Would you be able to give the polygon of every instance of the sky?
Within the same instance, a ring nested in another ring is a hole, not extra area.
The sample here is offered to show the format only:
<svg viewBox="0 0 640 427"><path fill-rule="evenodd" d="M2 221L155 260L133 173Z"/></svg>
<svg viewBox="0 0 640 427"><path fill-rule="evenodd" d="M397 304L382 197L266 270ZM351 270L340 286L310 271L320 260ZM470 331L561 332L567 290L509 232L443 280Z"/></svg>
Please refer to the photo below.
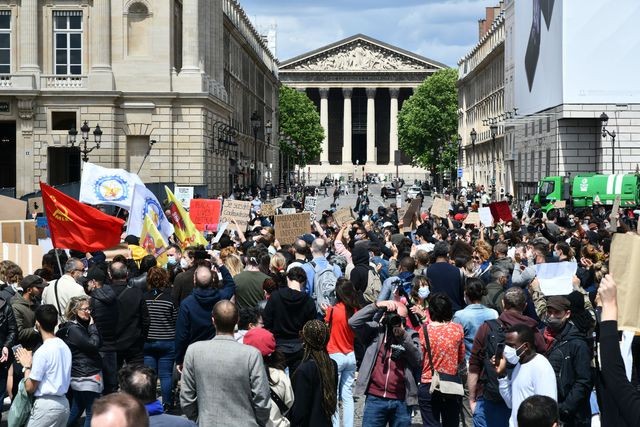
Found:
<svg viewBox="0 0 640 427"><path fill-rule="evenodd" d="M277 30L277 57L281 62L296 56L359 33L451 66L456 66L458 60L478 42L478 20L485 16L485 7L497 5L499 0L240 0L241 5L258 30L263 34L267 28L275 25Z"/></svg>

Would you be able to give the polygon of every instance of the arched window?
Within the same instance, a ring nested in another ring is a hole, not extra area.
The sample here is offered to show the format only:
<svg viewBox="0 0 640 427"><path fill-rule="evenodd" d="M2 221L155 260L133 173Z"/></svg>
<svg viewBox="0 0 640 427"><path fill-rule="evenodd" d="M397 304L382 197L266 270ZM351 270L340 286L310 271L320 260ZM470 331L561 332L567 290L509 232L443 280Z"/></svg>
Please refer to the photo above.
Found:
<svg viewBox="0 0 640 427"><path fill-rule="evenodd" d="M150 29L150 15L147 6L141 2L134 2L129 6L127 16L127 51L129 56L141 56L148 55Z"/></svg>

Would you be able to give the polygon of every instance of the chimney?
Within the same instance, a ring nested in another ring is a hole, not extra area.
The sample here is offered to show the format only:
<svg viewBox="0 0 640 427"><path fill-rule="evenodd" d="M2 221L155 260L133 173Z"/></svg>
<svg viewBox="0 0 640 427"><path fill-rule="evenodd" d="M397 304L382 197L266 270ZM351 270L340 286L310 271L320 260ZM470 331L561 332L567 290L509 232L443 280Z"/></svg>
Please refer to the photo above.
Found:
<svg viewBox="0 0 640 427"><path fill-rule="evenodd" d="M479 20L478 21L478 39L481 40L485 33L486 32L485 27L486 20L485 19L481 19Z"/></svg>

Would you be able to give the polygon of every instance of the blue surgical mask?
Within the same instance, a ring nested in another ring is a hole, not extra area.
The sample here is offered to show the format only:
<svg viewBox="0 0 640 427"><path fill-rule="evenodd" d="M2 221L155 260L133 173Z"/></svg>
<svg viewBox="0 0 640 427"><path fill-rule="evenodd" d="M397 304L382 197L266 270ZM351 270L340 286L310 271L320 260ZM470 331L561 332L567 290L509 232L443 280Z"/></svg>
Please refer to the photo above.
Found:
<svg viewBox="0 0 640 427"><path fill-rule="evenodd" d="M420 287L418 291L418 296L422 299L426 299L430 294L430 289L427 287Z"/></svg>
<svg viewBox="0 0 640 427"><path fill-rule="evenodd" d="M173 266L177 264L177 259L176 261L175 256L168 256L167 259L167 265L169 266Z"/></svg>

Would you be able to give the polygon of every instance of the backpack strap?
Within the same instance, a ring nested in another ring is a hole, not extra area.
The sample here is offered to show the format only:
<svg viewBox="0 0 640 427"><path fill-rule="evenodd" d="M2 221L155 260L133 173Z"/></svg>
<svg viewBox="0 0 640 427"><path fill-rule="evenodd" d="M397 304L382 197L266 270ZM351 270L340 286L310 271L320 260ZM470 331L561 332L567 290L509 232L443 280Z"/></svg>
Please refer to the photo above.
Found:
<svg viewBox="0 0 640 427"><path fill-rule="evenodd" d="M54 291L57 309L58 309L58 317L60 322L62 322L64 318L63 319L63 314L62 314L59 300L58 293L58 283L59 279L57 279L54 284Z"/></svg>
<svg viewBox="0 0 640 427"><path fill-rule="evenodd" d="M494 295L491 302L494 307L498 307L497 302L500 296L504 295L504 290L502 290L494 294Z"/></svg>
<svg viewBox="0 0 640 427"><path fill-rule="evenodd" d="M281 414L283 417L288 412L290 408L286 405L284 401L277 394L271 387L270 389L270 396L271 398L278 407Z"/></svg>
<svg viewBox="0 0 640 427"><path fill-rule="evenodd" d="M432 357L430 342L429 336L427 328L427 324L423 324L423 332L425 340L426 347L429 360L432 374L433 377L435 370Z"/></svg>

